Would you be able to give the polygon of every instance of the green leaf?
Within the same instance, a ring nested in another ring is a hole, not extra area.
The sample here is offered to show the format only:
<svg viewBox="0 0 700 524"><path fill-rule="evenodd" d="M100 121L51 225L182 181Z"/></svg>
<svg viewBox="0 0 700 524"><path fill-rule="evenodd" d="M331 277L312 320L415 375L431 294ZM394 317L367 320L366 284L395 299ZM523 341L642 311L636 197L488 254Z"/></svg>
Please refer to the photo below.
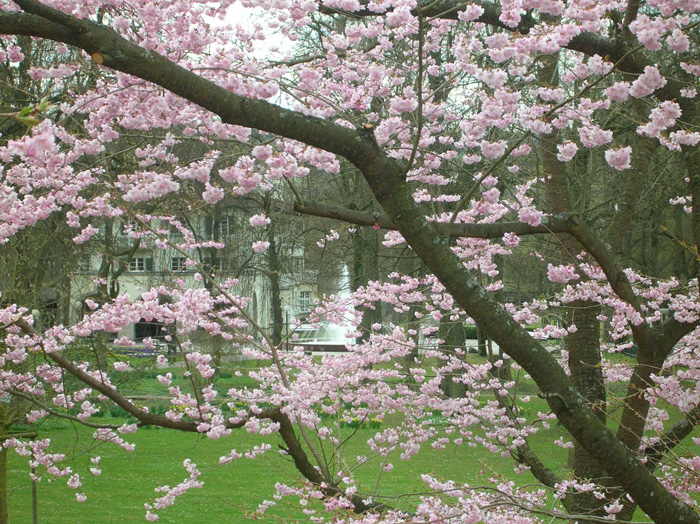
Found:
<svg viewBox="0 0 700 524"><path fill-rule="evenodd" d="M34 110L34 106L28 106L21 109L18 114L18 118L21 117L23 117L29 114Z"/></svg>
<svg viewBox="0 0 700 524"><path fill-rule="evenodd" d="M42 120L35 116L28 117L24 116L19 116L18 115L17 120L24 125L29 128L31 128L39 124Z"/></svg>

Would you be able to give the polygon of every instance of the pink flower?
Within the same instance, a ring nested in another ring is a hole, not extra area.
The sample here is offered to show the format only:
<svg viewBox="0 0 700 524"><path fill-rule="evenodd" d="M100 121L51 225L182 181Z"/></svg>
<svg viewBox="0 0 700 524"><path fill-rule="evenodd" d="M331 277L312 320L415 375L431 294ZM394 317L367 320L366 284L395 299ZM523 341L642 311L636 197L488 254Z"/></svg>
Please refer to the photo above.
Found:
<svg viewBox="0 0 700 524"><path fill-rule="evenodd" d="M250 217L249 221L250 225L254 227L258 227L270 224L271 220L264 214L257 214Z"/></svg>
<svg viewBox="0 0 700 524"><path fill-rule="evenodd" d="M396 27L410 23L413 18L411 14L410 9L406 4L395 9L386 16L386 23L387 27Z"/></svg>
<svg viewBox="0 0 700 524"><path fill-rule="evenodd" d="M507 143L503 140L495 142L482 141L480 145L481 146L482 154L487 158L492 159L501 156L505 152L506 144Z"/></svg>
<svg viewBox="0 0 700 524"><path fill-rule="evenodd" d="M390 101L390 106L394 114L405 112L410 112L415 110L417 106L417 101L415 100L404 98L395 98Z"/></svg>
<svg viewBox="0 0 700 524"><path fill-rule="evenodd" d="M500 191L496 188L492 188L487 191L484 191L482 194L484 200L489 203L494 204L497 202L500 196Z"/></svg>
<svg viewBox="0 0 700 524"><path fill-rule="evenodd" d="M81 232L81 234L73 238L73 241L77 244L81 244L85 242L100 231L92 225L88 224Z"/></svg>
<svg viewBox="0 0 700 524"><path fill-rule="evenodd" d="M565 143L557 145L558 150L559 152L557 156L558 160L562 162L567 162L571 160L575 155L578 150L578 146L574 143L570 141L565 142Z"/></svg>
<svg viewBox="0 0 700 524"><path fill-rule="evenodd" d="M625 82L616 82L605 90L605 94L609 99L614 101L621 102L628 98L630 89L629 83Z"/></svg>
<svg viewBox="0 0 700 524"><path fill-rule="evenodd" d="M463 10L458 13L458 18L463 21L472 21L477 19L484 13L484 9L481 6L470 4Z"/></svg>
<svg viewBox="0 0 700 524"><path fill-rule="evenodd" d="M548 277L550 281L560 283L566 284L571 280L576 280L581 277L575 272L574 267L567 265L554 266L550 263L548 266Z"/></svg>
<svg viewBox="0 0 700 524"><path fill-rule="evenodd" d="M268 145L264 146L260 145L253 148L252 152L252 156L262 161L266 160L272 156L272 148Z"/></svg>
<svg viewBox="0 0 700 524"><path fill-rule="evenodd" d="M7 145L7 151L12 154L29 158L37 158L39 154L45 151L52 152L55 148L55 139L52 128L48 128L43 131L32 136L26 136L18 140L10 140Z"/></svg>
<svg viewBox="0 0 700 524"><path fill-rule="evenodd" d="M84 300L85 304L89 309L93 311L99 307L99 303L98 303L93 300L89 298L88 298Z"/></svg>
<svg viewBox="0 0 700 524"><path fill-rule="evenodd" d="M82 486L82 484L80 480L80 476L78 474L74 474L68 479L67 483L68 487L69 487L73 489L77 489Z"/></svg>
<svg viewBox="0 0 700 524"><path fill-rule="evenodd" d="M612 503L606 506L605 507L606 512L611 515L617 514L618 513L623 509L623 505L618 501L617 500Z"/></svg>
<svg viewBox="0 0 700 524"><path fill-rule="evenodd" d="M268 249L270 244L269 242L265 241L258 241L254 243L253 242L252 248L254 252L258 253L262 253Z"/></svg>
<svg viewBox="0 0 700 524"><path fill-rule="evenodd" d="M631 168L630 159L632 150L630 146L619 149L610 149L605 152L605 158L609 165L618 170L625 170Z"/></svg>
<svg viewBox="0 0 700 524"><path fill-rule="evenodd" d="M537 210L530 206L520 208L518 215L521 222L526 223L533 226L536 226L540 224L543 213Z"/></svg>
<svg viewBox="0 0 700 524"><path fill-rule="evenodd" d="M213 204L223 199L224 195L224 190L221 188L213 186L207 184L206 190L202 193L202 197L205 202L209 204Z"/></svg>
<svg viewBox="0 0 700 524"><path fill-rule="evenodd" d="M586 147L591 148L609 143L613 137L613 132L609 130L604 130L594 125L588 125L590 126L585 126L578 129L580 139L582 144Z"/></svg>
<svg viewBox="0 0 700 524"><path fill-rule="evenodd" d="M129 366L130 365L126 362L115 362L114 365L115 370L118 371L125 371Z"/></svg>
<svg viewBox="0 0 700 524"><path fill-rule="evenodd" d="M675 28L672 33L667 39L667 43L668 47L674 51L679 52L686 52L689 48L689 38L682 32L680 28Z"/></svg>
<svg viewBox="0 0 700 524"><path fill-rule="evenodd" d="M659 72L655 66L646 66L644 73L637 78L632 84L630 89L630 93L633 97L640 98L647 96L666 84L666 80Z"/></svg>

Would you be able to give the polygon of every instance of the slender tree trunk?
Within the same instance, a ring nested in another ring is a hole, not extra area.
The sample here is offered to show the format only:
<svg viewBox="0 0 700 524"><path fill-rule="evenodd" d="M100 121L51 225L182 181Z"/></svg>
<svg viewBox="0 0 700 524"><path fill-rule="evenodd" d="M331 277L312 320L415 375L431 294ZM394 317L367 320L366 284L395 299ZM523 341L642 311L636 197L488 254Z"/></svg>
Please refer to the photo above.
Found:
<svg viewBox="0 0 700 524"><path fill-rule="evenodd" d="M7 474L7 458L8 450L3 447L0 450L0 524L8 524L8 503ZM2 428L3 433L6 429Z"/></svg>
<svg viewBox="0 0 700 524"><path fill-rule="evenodd" d="M57 287L57 299L56 324L68 326L70 323L71 288L72 284L70 275L66 274L61 277Z"/></svg>
<svg viewBox="0 0 700 524"><path fill-rule="evenodd" d="M569 356L568 362L572 381L578 391L594 410L600 421L606 423L606 393L602 373L599 332L599 305L590 302L578 301L568 305L565 315L568 325L576 327L576 331L567 336L566 343ZM545 191L550 213L573 212L566 165L558 160L556 146L560 141L559 132L554 132L542 138L540 151L544 170L549 177L546 182ZM576 478L586 481L601 482L606 476L602 467L578 442L574 442L573 465L573 472ZM562 260L566 263L576 264L576 255L583 249L571 235L557 235ZM574 511L583 514L601 514L601 503L592 494L582 493L573 498ZM543 58L544 64L540 72L540 82L558 86L559 80L557 68L558 55Z"/></svg>
<svg viewBox="0 0 700 524"><path fill-rule="evenodd" d="M440 338L445 342L441 347L442 352L449 356L453 356L459 360L463 360L466 353L464 329L461 322L450 322L447 317L443 317L440 322L439 333ZM463 382L455 382L453 373L449 373L441 380L441 389L444 395L450 398L461 398L465 396L466 386ZM461 349L462 353L458 354Z"/></svg>
<svg viewBox="0 0 700 524"><path fill-rule="evenodd" d="M379 255L378 251L379 235L377 231L367 228L361 228L352 235L353 259L351 282L351 288L353 292L365 285L370 281L379 279ZM360 328L361 336L357 343L360 343L371 333L373 324L382 322L381 304L377 304L374 309L361 307L357 309L363 313Z"/></svg>
<svg viewBox="0 0 700 524"><path fill-rule="evenodd" d="M3 440L0 440L0 524L8 524L8 493L7 470L8 449L2 446ZM9 428L7 421L8 411L8 404L2 404L0 407L0 434L4 436L8 434Z"/></svg>
<svg viewBox="0 0 700 524"><path fill-rule="evenodd" d="M487 339L482 329L478 325L476 330L477 338L477 351L480 356L485 357L489 356L487 349Z"/></svg>
<svg viewBox="0 0 700 524"><path fill-rule="evenodd" d="M272 329L271 338L274 345L279 347L282 341L282 336L284 324L283 313L280 290L281 270L281 262L279 256L278 247L275 235L275 228L271 224L267 232L267 236L269 244L268 253L268 273L270 284L272 319Z"/></svg>

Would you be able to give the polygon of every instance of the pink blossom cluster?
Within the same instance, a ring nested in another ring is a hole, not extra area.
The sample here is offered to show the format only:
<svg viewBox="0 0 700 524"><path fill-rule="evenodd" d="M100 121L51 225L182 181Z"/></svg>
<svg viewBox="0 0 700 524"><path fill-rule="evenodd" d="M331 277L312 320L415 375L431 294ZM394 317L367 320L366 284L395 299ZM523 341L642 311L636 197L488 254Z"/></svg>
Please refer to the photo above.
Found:
<svg viewBox="0 0 700 524"><path fill-rule="evenodd" d="M631 160L632 148L628 146L623 148L613 149L608 149L605 153L606 162L612 167L620 171L628 169L631 167Z"/></svg>
<svg viewBox="0 0 700 524"><path fill-rule="evenodd" d="M163 494L152 504L145 504L146 510L146 521L153 522L158 520L158 515L154 511L162 510L174 504L177 498L183 495L189 490L197 488L202 488L203 484L198 478L202 473L197 469L197 465L186 459L182 464L189 474L188 478L178 484L172 488L168 486L161 486L155 490Z"/></svg>

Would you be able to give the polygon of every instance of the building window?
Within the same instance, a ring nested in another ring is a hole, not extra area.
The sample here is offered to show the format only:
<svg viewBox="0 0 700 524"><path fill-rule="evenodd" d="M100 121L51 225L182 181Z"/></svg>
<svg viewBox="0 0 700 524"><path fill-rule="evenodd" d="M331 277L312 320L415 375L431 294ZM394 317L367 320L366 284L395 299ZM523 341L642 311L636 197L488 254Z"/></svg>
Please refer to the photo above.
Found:
<svg viewBox="0 0 700 524"><path fill-rule="evenodd" d="M186 264L186 257L172 257L170 263L170 267L171 271L183 271L187 269Z"/></svg>
<svg viewBox="0 0 700 524"><path fill-rule="evenodd" d="M129 271L136 272L152 271L152 258L144 257L135 257L130 260L129 265Z"/></svg>
<svg viewBox="0 0 700 524"><path fill-rule="evenodd" d="M299 307L302 312L308 312L310 308L311 304L311 292L307 291L301 291L299 295Z"/></svg>
<svg viewBox="0 0 700 524"><path fill-rule="evenodd" d="M204 257L202 261L204 267L210 270L221 271L228 271L228 265L225 261L220 258L217 258L216 263L213 262L211 257Z"/></svg>
<svg viewBox="0 0 700 524"><path fill-rule="evenodd" d="M304 271L305 268L304 259L303 257L294 256L289 259L290 266L290 270L293 272L297 272Z"/></svg>
<svg viewBox="0 0 700 524"><path fill-rule="evenodd" d="M79 265L79 270L85 272L89 272L91 269L91 255L87 254L84 254L80 256Z"/></svg>
<svg viewBox="0 0 700 524"><path fill-rule="evenodd" d="M227 238L230 234L231 226L231 222L230 217L226 216L221 218L218 224L219 230L219 238Z"/></svg>

